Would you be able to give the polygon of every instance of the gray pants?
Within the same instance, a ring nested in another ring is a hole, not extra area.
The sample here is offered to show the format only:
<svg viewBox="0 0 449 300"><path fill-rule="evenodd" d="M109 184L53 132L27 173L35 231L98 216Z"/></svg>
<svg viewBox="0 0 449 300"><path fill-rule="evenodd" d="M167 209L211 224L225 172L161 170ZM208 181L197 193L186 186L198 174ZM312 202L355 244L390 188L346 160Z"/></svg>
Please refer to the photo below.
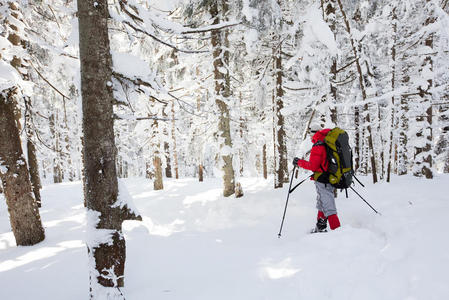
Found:
<svg viewBox="0 0 449 300"><path fill-rule="evenodd" d="M326 184L319 182L315 181L315 184L317 192L317 202L316 207L318 210L323 212L326 217L337 213L336 204L335 206L334 187L333 188L331 184Z"/></svg>

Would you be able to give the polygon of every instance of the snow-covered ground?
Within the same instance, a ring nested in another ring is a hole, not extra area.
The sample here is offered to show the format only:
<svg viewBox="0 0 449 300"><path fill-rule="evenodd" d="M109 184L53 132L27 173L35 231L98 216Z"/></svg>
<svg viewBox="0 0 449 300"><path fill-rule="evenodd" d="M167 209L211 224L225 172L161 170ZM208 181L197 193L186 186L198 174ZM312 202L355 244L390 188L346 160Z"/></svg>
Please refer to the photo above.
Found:
<svg viewBox="0 0 449 300"><path fill-rule="evenodd" d="M336 199L342 227L335 231L319 234L307 234L315 222L315 194L313 182L305 182L291 196L281 239L277 237L288 188L273 190L273 181L254 178L241 179L246 196L238 199L221 197L221 180L211 178L200 184L194 179L166 180L164 191L153 191L151 182L141 178L123 180L133 198L135 205L143 216L144 222L128 221L124 224L127 247L124 294L128 300L154 299L199 300L287 300L291 299L318 300L326 299L353 300L441 300L449 297L449 235L447 231L447 217L449 213L449 176L439 175L435 180L427 180L410 177L394 177L391 184L383 183L356 188L382 215L377 215L351 191L347 200L343 193ZM43 189L41 215L46 231L46 240L32 247L16 247L4 199L0 195L0 299L14 300L41 299L88 299L87 249L84 243L86 222L81 182L46 185ZM368 178L361 178L363 182L370 182Z"/></svg>

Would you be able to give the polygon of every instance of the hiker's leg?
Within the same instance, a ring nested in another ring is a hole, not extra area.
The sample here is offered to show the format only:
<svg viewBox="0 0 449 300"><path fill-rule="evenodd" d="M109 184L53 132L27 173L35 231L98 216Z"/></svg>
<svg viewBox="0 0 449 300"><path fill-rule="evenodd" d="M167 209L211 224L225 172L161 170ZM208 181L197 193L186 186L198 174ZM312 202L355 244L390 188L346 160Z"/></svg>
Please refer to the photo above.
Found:
<svg viewBox="0 0 449 300"><path fill-rule="evenodd" d="M335 189L329 184L319 183L321 182L316 182L317 192L319 200L322 210L324 216L328 218L329 224L332 230L339 227L340 223L337 215L337 211L335 203L334 192Z"/></svg>
<svg viewBox="0 0 449 300"><path fill-rule="evenodd" d="M323 218L325 218L323 211L323 206L320 195L320 188L322 188L318 185L322 184L316 181L315 180L315 185L317 193L316 202L316 207L318 211L318 219L321 216L320 211L323 215Z"/></svg>
<svg viewBox="0 0 449 300"><path fill-rule="evenodd" d="M318 210L317 220L321 219L325 219L326 218L323 212L324 211Z"/></svg>
<svg viewBox="0 0 449 300"><path fill-rule="evenodd" d="M332 231L333 230L337 228L340 227L340 222L338 217L337 214L333 214L333 215L328 216L328 219L329 225Z"/></svg>
<svg viewBox="0 0 449 300"><path fill-rule="evenodd" d="M323 211L323 206L322 199L320 191L321 187L321 183L317 182L315 182L315 184L317 192L317 201L316 208L318 209L317 220L316 226L314 232L319 232L326 231L327 225L327 219Z"/></svg>

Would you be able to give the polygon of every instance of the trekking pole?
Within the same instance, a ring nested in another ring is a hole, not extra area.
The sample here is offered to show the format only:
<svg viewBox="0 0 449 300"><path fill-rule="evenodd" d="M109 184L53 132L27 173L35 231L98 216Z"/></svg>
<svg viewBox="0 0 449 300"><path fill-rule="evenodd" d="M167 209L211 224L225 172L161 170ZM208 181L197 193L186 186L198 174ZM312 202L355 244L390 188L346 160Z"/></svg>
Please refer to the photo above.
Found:
<svg viewBox="0 0 449 300"><path fill-rule="evenodd" d="M350 187L363 201L374 211L378 214L381 215L381 213L380 213L369 204L358 192L353 189L354 188L350 186Z"/></svg>
<svg viewBox="0 0 449 300"><path fill-rule="evenodd" d="M365 185L363 185L359 179L354 175L356 174L353 174L353 176L362 187L365 187Z"/></svg>
<svg viewBox="0 0 449 300"><path fill-rule="evenodd" d="M281 236L281 232L282 230L285 217L288 203L290 192L291 194L291 188L294 176L294 172L296 168L296 164L293 169L291 178L289 188L286 202L285 206L282 220L279 233L278 234L278 238L282 237Z"/></svg>

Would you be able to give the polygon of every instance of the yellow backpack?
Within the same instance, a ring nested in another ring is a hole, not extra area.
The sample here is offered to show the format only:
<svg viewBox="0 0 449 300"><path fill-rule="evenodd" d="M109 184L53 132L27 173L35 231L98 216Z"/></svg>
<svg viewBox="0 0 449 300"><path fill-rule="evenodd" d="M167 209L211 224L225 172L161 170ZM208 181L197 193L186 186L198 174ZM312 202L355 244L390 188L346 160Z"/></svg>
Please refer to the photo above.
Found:
<svg viewBox="0 0 449 300"><path fill-rule="evenodd" d="M314 172L314 179L321 182L326 181L336 188L343 189L347 189L352 184L353 178L353 174L352 151L349 145L349 138L347 132L340 128L336 127L329 131L323 141L316 142L313 146L321 145L325 145L327 161L329 163L327 172Z"/></svg>

